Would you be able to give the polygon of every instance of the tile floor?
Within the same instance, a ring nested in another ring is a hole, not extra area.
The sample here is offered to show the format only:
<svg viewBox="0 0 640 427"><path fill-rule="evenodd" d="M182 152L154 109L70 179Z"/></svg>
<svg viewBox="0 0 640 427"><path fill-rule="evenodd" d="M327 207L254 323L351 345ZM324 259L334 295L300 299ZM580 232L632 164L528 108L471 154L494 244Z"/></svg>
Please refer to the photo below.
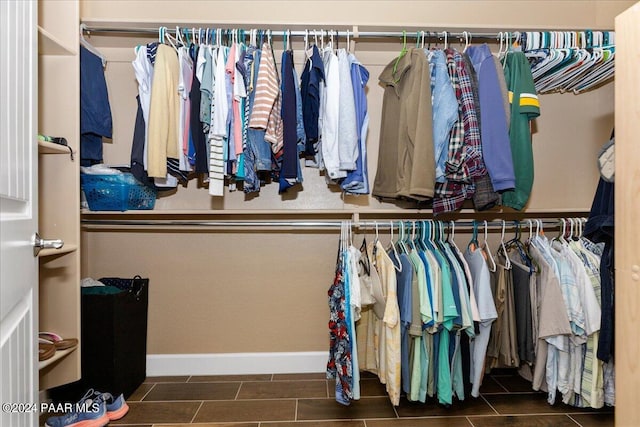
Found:
<svg viewBox="0 0 640 427"><path fill-rule="evenodd" d="M205 427L410 427L418 426L439 427L551 426L555 427L574 426L612 426L614 418L613 408L607 408L597 411L574 408L561 404L547 405L546 394L531 391L530 384L510 371L494 371L493 375L485 377L479 399L469 398L447 409L433 401L422 404L411 403L403 399L399 407L394 408L388 399L383 385L372 375L364 373L361 381L362 399L348 407L337 404L333 397L333 383L326 380L322 374L157 377L148 378L128 400L130 411L126 417L109 425L140 427L165 426L182 427L194 425Z"/></svg>

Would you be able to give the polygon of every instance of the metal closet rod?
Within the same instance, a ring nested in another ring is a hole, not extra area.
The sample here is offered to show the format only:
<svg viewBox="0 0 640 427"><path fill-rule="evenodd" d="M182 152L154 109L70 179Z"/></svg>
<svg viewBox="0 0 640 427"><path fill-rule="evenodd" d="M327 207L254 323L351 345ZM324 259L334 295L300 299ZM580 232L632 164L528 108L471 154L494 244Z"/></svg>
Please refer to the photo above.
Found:
<svg viewBox="0 0 640 427"><path fill-rule="evenodd" d="M502 34L505 37L512 36L519 31L485 32L459 31L449 31L445 30L439 31L416 30L406 31L369 31L320 29L306 30L270 30L270 34L274 37L279 37L290 36L301 37L308 36L310 39L315 36L320 36L323 34L327 37L335 36L343 38L349 37L351 39L356 40L368 38L376 39L383 38L401 38L405 37L413 39L418 39L422 38L424 33L425 39L441 38L445 37L457 39L465 40L465 36L469 38L469 42L473 39L499 39ZM125 27L116 27L82 26L84 32L101 34L102 33L152 35L158 35L159 28ZM183 30L189 31L203 29L203 27L179 27ZM167 33L174 35L176 31L174 25L173 29L170 27L165 27ZM231 28L225 25L223 30L233 30L236 28ZM218 27L211 26L207 28L213 29ZM250 33L245 29L247 37Z"/></svg>
<svg viewBox="0 0 640 427"><path fill-rule="evenodd" d="M398 228L399 224L410 225L414 222L417 224L422 221L437 221L447 226L453 221L425 220L362 220L358 221L348 220L301 221L293 220L267 220L227 221L223 220L203 221L155 220L141 220L83 219L82 224L86 226L93 226L156 227L160 226L177 227L221 227L238 228L242 227L251 228L257 227L262 228L305 228L312 229L341 227L344 222L350 222L352 227L363 229L374 229L377 224L378 229ZM552 219L530 219L534 230L539 223L541 228L548 227L557 227L562 225L562 218ZM519 225L522 230L529 227L528 219L513 221L515 220L504 220L505 229L513 230ZM453 220L456 228L472 229L474 224L474 220ZM487 228L497 230L502 229L503 221L487 221ZM476 221L479 230L484 228L484 221Z"/></svg>

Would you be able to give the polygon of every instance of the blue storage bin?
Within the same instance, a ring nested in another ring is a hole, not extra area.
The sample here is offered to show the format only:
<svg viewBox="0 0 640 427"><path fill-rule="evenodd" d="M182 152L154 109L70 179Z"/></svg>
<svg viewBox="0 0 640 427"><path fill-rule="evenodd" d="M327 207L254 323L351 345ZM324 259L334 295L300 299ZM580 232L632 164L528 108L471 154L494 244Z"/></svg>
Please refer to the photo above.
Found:
<svg viewBox="0 0 640 427"><path fill-rule="evenodd" d="M95 211L115 211L138 210L149 210L154 208L157 193L155 190L142 184L130 173L121 173L123 174L105 175L81 174L81 187L85 195L90 210Z"/></svg>

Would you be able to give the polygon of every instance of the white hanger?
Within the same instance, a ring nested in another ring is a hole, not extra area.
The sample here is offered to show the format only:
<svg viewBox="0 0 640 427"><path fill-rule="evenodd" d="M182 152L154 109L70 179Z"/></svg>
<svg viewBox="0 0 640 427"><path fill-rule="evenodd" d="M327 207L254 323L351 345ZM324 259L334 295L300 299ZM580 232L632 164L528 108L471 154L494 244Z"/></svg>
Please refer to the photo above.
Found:
<svg viewBox="0 0 640 427"><path fill-rule="evenodd" d="M529 227L529 237L528 241L532 241L531 240L533 236L533 224L531 219L529 219L527 220Z"/></svg>
<svg viewBox="0 0 640 427"><path fill-rule="evenodd" d="M79 38L80 44L93 54L101 59L103 68L105 67L107 62L105 57L93 46L85 39L84 35L84 31L86 31L87 27L85 23L80 23L80 36Z"/></svg>
<svg viewBox="0 0 640 427"><path fill-rule="evenodd" d="M304 51L306 52L308 49L309 45L308 43L309 33L307 29L305 29L304 44Z"/></svg>
<svg viewBox="0 0 640 427"><path fill-rule="evenodd" d="M374 247L379 240L379 235L378 222L376 221L374 221L375 234Z"/></svg>
<svg viewBox="0 0 640 427"><path fill-rule="evenodd" d="M176 26L176 37L175 37L177 42L183 45L184 45L183 38L182 40L182 35L181 35L179 26Z"/></svg>
<svg viewBox="0 0 640 427"><path fill-rule="evenodd" d="M461 252L456 243L454 237L455 239L455 221L451 220L453 221L450 221L450 231L448 241L452 247L454 247L457 252Z"/></svg>
<svg viewBox="0 0 640 427"><path fill-rule="evenodd" d="M162 37L165 42L168 42L171 47L173 47L173 49L177 51L177 47L175 43L173 42L172 37L177 43L177 39L173 38L167 31L167 27L162 27L163 37Z"/></svg>
<svg viewBox="0 0 640 427"><path fill-rule="evenodd" d="M412 220L412 231L410 243L412 250L416 251L417 249L415 245L415 241L416 225L416 221L414 220Z"/></svg>
<svg viewBox="0 0 640 427"><path fill-rule="evenodd" d="M504 240L506 227L506 221L502 220L501 241L500 245L505 256L505 269L509 270L513 267L512 266L509 256L508 256Z"/></svg>
<svg viewBox="0 0 640 427"><path fill-rule="evenodd" d="M463 50L465 53L470 44L471 38L471 34L468 32L467 31L463 31L463 36L465 40L465 44Z"/></svg>
<svg viewBox="0 0 640 427"><path fill-rule="evenodd" d="M393 241L393 221L390 221L390 243L392 250L393 253L397 261L397 267L394 262L394 268L399 272L403 271L402 270L402 265L395 245Z"/></svg>
<svg viewBox="0 0 640 427"><path fill-rule="evenodd" d="M488 258L490 261L489 269L491 272L495 272L497 270L497 266L495 262L494 258L488 245L487 239L488 235L488 223L486 220L483 221L484 225L484 240L482 244L480 246L482 250L486 253ZM506 252L504 253L505 257L507 256Z"/></svg>

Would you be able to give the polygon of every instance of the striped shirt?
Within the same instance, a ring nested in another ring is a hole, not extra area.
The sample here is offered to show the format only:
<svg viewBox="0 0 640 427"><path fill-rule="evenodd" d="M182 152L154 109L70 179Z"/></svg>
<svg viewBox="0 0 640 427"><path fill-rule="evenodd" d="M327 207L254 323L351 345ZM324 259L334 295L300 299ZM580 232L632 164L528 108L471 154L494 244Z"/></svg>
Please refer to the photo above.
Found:
<svg viewBox="0 0 640 427"><path fill-rule="evenodd" d="M281 91L275 61L271 47L268 43L264 43L262 49L263 54L260 63L258 73L258 77L255 89L255 99L249 123L250 128L262 129L266 130L265 140L272 144L272 150L277 153L283 145L283 128L281 114Z"/></svg>

